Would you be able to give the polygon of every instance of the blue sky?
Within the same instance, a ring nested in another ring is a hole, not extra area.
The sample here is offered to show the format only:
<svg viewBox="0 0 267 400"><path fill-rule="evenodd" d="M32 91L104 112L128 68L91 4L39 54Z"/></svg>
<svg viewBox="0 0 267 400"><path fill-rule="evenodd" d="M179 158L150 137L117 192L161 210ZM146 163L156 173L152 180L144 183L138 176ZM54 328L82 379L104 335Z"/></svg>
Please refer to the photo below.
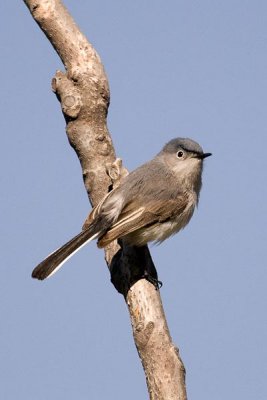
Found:
<svg viewBox="0 0 267 400"><path fill-rule="evenodd" d="M189 226L182 232L160 246L152 246L151 250L160 278L164 283L161 293L172 337L179 348L187 370L188 399L222 399L263 400L267 398L266 246L267 222L266 214L267 128L266 106L267 102L267 3L263 1L142 1L128 2L122 0L81 2L67 0L66 4L79 25L101 56L110 81L111 99L108 122L117 154L130 170L154 156L169 139L180 136L195 138L212 157L206 160L200 204ZM59 273L46 282L41 283L30 279L31 269L46 255L78 232L89 210L88 200L83 185L79 162L68 144L59 104L49 87L55 70L63 68L52 47L31 17L23 1L12 2L2 1L0 7L1 31L1 181L1 262L0 397L5 400L22 399L124 399L127 392L127 400L147 398L145 380L132 337L129 319L124 301L110 283L102 252L92 244L73 257Z"/></svg>

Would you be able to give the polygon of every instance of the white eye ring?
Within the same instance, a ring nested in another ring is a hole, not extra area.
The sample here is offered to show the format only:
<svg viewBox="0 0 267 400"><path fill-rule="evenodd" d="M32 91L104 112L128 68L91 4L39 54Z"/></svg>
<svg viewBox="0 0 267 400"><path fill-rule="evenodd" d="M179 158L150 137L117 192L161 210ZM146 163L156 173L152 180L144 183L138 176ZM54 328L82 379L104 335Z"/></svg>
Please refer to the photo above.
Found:
<svg viewBox="0 0 267 400"><path fill-rule="evenodd" d="M184 152L181 150L180 149L177 153L177 157L180 158L182 158L184 156Z"/></svg>

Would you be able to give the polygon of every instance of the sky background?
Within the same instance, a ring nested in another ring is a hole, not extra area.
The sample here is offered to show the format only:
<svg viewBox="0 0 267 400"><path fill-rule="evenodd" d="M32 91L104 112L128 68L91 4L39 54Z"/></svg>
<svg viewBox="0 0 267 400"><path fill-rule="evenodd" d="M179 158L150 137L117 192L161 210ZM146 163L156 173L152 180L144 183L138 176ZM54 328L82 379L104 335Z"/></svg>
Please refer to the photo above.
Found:
<svg viewBox="0 0 267 400"><path fill-rule="evenodd" d="M169 139L180 136L194 138L213 156L206 160L199 208L187 228L160 246L150 247L160 278L164 283L161 294L173 341L178 345L186 368L188 398L201 400L250 399L267 400L267 309L266 271L267 127L267 1L214 1L104 0L87 2L68 0L66 4L79 26L93 44L100 55L109 78L111 97L108 122L117 154L131 170L154 156ZM84 248L71 259L57 275L45 282L33 281L30 276L32 268L49 253L78 232L89 210L89 206L77 157L69 145L65 133L65 125L60 106L50 88L50 82L56 70L63 68L57 55L30 15L23 1L0 1L1 92L1 219L0 340L0 398L5 400L90 399L148 399L144 374L134 345L128 313L122 296L114 290L101 251L93 244Z"/></svg>

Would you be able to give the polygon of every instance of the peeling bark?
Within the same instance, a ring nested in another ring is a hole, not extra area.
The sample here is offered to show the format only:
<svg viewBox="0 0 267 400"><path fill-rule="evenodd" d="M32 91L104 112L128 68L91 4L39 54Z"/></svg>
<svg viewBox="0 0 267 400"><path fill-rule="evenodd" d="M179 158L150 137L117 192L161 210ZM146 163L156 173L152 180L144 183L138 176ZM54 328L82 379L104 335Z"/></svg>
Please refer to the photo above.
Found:
<svg viewBox="0 0 267 400"><path fill-rule="evenodd" d="M96 205L111 188L120 184L120 180L127 172L120 159L116 159L115 153L107 126L107 116L110 95L108 81L102 64L99 55L81 32L60 0L24 0L32 15L53 46L65 66L66 72L57 71L52 81L52 88L60 102L67 126L66 130L69 142L75 151L80 161L86 190L91 204ZM150 398L154 400L173 399L186 400L185 377L185 371L177 349L172 342L161 302L160 293L154 286L144 278L147 272L157 278L157 273L147 246L140 248L129 247L122 242L115 242L105 248L105 257L111 273L111 280L118 291L123 294L129 310L135 343L145 372Z"/></svg>

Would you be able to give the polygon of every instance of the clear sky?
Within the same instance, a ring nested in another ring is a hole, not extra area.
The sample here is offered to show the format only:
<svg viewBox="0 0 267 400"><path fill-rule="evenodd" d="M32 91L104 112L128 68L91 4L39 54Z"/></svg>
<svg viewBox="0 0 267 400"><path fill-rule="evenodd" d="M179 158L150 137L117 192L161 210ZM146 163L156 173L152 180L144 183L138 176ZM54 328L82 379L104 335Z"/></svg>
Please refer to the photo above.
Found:
<svg viewBox="0 0 267 400"><path fill-rule="evenodd" d="M146 1L104 0L87 2L68 0L66 4L81 28L100 54L109 78L111 93L109 125L118 156L123 158L126 167L132 169L154 156L169 139L180 136L195 138L212 157L206 160L200 204L190 224L183 232L151 250L160 278L164 283L161 293L172 337L179 348L187 370L188 399L208 400L241 399L267 400L267 305L266 274L267 124L267 1L212 1ZM1 217L0 344L0 398L5 400L90 399L144 399L148 397L143 373L133 341L127 310L123 299L111 285L102 252L92 243L71 259L59 273L45 283L31 280L31 269L48 254L78 232L89 210L78 161L66 138L64 121L59 104L49 86L55 70L64 68L48 41L33 20L22 1L5 1L0 3L1 49Z"/></svg>

